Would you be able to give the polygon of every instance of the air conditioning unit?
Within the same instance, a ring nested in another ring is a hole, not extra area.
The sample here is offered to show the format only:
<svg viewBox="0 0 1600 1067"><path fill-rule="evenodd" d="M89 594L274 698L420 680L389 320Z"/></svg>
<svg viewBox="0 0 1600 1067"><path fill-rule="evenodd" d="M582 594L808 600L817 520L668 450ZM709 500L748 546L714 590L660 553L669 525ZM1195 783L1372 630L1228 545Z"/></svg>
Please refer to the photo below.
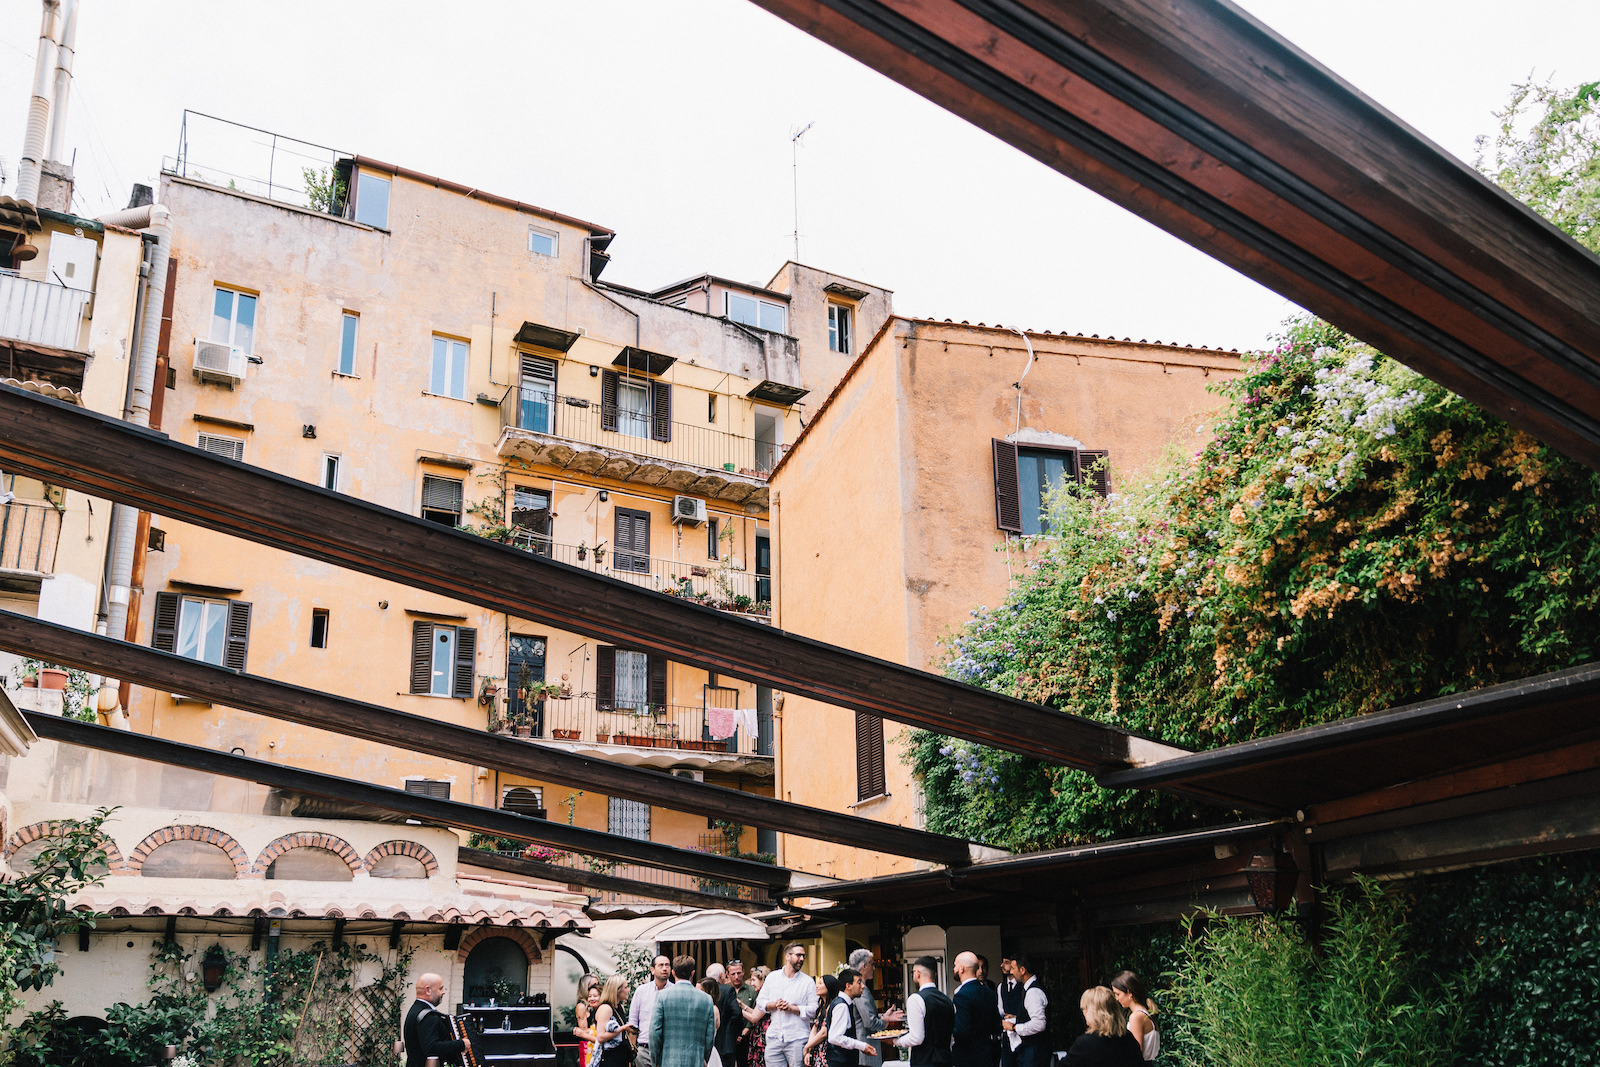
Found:
<svg viewBox="0 0 1600 1067"><path fill-rule="evenodd" d="M700 770L686 769L677 769L672 772L675 777L681 778L698 782L704 782L704 772Z"/></svg>
<svg viewBox="0 0 1600 1067"><path fill-rule="evenodd" d="M672 520L675 524L703 525L707 520L706 502L702 499L680 495L674 497Z"/></svg>
<svg viewBox="0 0 1600 1067"><path fill-rule="evenodd" d="M245 379L248 354L223 343L196 339L193 371L198 380L218 382L231 386Z"/></svg>

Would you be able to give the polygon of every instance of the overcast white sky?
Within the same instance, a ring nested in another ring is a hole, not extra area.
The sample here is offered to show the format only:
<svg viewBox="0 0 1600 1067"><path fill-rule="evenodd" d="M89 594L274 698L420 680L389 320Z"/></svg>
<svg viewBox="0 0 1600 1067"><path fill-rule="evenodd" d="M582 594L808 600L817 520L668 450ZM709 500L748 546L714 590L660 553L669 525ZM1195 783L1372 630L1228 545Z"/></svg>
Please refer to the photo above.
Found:
<svg viewBox="0 0 1600 1067"><path fill-rule="evenodd" d="M618 230L608 280L649 287L705 271L763 283L791 251L791 132L814 121L800 151L800 221L804 261L894 289L898 312L1242 348L1258 346L1293 309L1288 303L743 0L480 0L472 5L366 0L224 3L219 0L83 0L68 142L77 150L79 213L124 206L132 181L153 182L163 156L174 155L184 107L419 169L591 220ZM1448 150L1469 161L1513 83L1532 74L1565 85L1600 78L1600 0L1246 0L1243 6ZM39 0L0 0L0 156L11 174L20 151L40 9ZM198 138L191 162L206 169Z"/></svg>

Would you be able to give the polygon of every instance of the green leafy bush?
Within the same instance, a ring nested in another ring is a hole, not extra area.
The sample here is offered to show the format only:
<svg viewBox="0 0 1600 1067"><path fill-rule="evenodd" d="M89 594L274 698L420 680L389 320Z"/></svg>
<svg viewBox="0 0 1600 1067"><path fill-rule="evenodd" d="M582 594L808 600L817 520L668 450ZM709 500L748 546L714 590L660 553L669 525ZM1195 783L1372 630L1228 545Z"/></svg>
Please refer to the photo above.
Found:
<svg viewBox="0 0 1600 1067"><path fill-rule="evenodd" d="M1600 477L1323 322L1301 321L1221 391L1227 402L1200 430L1203 444L1107 502L1066 489L1052 501L1049 536L1007 546L1025 572L1003 605L975 610L972 622L947 641L944 669L953 677L1196 748L1208 748L1589 661L1600 653ZM935 735L913 735L909 758L925 784L929 828L1022 849L1168 829L1210 814L1172 799L1100 791L1086 775Z"/></svg>
<svg viewBox="0 0 1600 1067"><path fill-rule="evenodd" d="M1466 1009L1486 967L1482 960L1443 979L1431 976L1413 950L1403 897L1385 892L1376 881L1362 879L1352 889L1327 896L1328 919L1319 945L1312 946L1293 919L1270 916L1228 919L1210 916L1207 929L1184 945L1173 980L1171 1010L1160 1015L1164 1039L1172 1031L1170 1058L1188 1067L1424 1067L1456 1064L1465 1045Z"/></svg>
<svg viewBox="0 0 1600 1067"><path fill-rule="evenodd" d="M1592 852L1531 860L1428 878L1414 913L1416 942L1442 974L1469 968L1488 951L1495 955L1483 974L1481 991L1466 1014L1462 1067L1556 1067L1593 1062L1600 1047L1600 854Z"/></svg>

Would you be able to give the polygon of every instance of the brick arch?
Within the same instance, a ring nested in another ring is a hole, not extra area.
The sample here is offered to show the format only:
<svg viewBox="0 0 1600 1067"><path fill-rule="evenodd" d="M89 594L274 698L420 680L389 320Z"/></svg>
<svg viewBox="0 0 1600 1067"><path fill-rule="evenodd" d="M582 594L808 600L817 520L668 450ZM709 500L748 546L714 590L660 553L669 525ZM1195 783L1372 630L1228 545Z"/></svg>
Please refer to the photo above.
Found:
<svg viewBox="0 0 1600 1067"><path fill-rule="evenodd" d="M476 926L462 937L458 951L458 963L464 964L471 950L480 943L491 938L502 937L512 940L523 949L529 960L530 964L542 962L543 954L536 939L526 929L519 927Z"/></svg>
<svg viewBox="0 0 1600 1067"><path fill-rule="evenodd" d="M3 856L8 860L19 849L28 844L45 837L62 836L67 828L61 820L49 820L30 824L19 829L7 839ZM115 874L122 873L127 865L120 850L114 841L102 831L101 836L107 856L107 866L110 873ZM0 834L4 829L4 815L0 812Z"/></svg>
<svg viewBox="0 0 1600 1067"><path fill-rule="evenodd" d="M431 878L439 872L439 863L431 851L417 842L401 839L393 839L379 844L369 851L364 858L364 864L369 871L381 858L391 855L402 855L416 859L423 864L426 876Z"/></svg>
<svg viewBox="0 0 1600 1067"><path fill-rule="evenodd" d="M365 869L361 857L347 841L334 835L312 831L300 831L281 836L267 845L256 860L251 872L262 878L273 861L283 854L296 848L311 847L333 852L347 865L353 874L360 873Z"/></svg>
<svg viewBox="0 0 1600 1067"><path fill-rule="evenodd" d="M150 854L160 846L174 841L185 840L199 841L217 846L225 852L234 866L236 877L242 879L252 877L248 855L237 841L230 835L215 828L193 824L166 826L150 834L132 851L125 865L127 873L136 875L141 874L144 863Z"/></svg>

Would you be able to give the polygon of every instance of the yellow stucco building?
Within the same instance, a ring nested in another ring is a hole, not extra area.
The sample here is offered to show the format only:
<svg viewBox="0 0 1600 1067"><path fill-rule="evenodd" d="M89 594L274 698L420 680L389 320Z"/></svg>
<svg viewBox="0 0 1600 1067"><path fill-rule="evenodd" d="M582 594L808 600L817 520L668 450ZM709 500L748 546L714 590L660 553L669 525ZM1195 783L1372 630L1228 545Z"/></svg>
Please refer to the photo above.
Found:
<svg viewBox="0 0 1600 1067"><path fill-rule="evenodd" d="M790 263L765 287L708 278L648 292L600 281L613 232L595 224L361 156L339 162L340 202L305 208L166 172L159 197L174 217L162 430L178 440L359 498L479 533L573 565L766 621L778 552L769 512L768 474L848 364L854 338L870 336L891 312L888 291ZM466 726L514 731L538 742L770 795L774 761L767 690L699 670L156 517L156 545L145 559L136 640L220 664ZM723 836L703 818L337 736L137 687L128 703L133 730L477 804L510 807L682 847L716 846ZM773 842L749 829L741 847L772 850Z"/></svg>
<svg viewBox="0 0 1600 1067"><path fill-rule="evenodd" d="M822 403L772 475L772 527L779 534L777 624L787 630L920 669L938 670L939 639L966 623L973 608L999 603L1017 576L1018 556L995 548L1026 533L1039 533L1043 488L1080 475L1102 491L1112 490L1180 440L1194 441L1197 417L1219 404L1206 387L1240 372L1237 353L1156 343L1017 331L1001 327L890 317ZM778 712L778 797L903 825L921 825L918 786L903 760L900 725L789 695ZM784 835L780 861L799 869L849 880L910 868L914 861Z"/></svg>

